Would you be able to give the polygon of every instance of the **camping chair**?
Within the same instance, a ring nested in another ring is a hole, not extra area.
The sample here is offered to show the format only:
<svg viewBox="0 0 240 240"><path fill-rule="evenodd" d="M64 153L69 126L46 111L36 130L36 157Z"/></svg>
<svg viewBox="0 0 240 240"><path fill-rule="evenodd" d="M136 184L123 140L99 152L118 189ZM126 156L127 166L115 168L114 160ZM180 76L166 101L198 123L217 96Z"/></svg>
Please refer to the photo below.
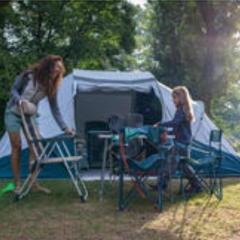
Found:
<svg viewBox="0 0 240 240"><path fill-rule="evenodd" d="M127 127L122 130L119 135L119 150L120 154L119 161L120 168L119 183L119 190L118 207L121 212L129 206L129 205L136 197L138 195L146 199L153 204L160 210L164 209L163 208L163 186L164 174L166 170L167 156L168 148L161 148L160 136L165 129L161 128L146 127L138 128L129 128ZM143 160L139 161L132 157L127 154L127 150L129 142L134 139L144 139L148 141L158 149L158 153L150 155ZM152 193L150 193L151 187L147 184L147 180L152 176L158 176L157 185L158 190L157 193L157 197L154 197ZM124 188L125 183L124 178L125 174L129 176L131 180L131 188L125 195Z"/></svg>
<svg viewBox="0 0 240 240"><path fill-rule="evenodd" d="M126 126L134 128L142 127L144 123L144 119L142 114L136 113L130 113L127 115Z"/></svg>
<svg viewBox="0 0 240 240"><path fill-rule="evenodd" d="M220 171L222 160L222 130L211 130L209 138L209 146L208 151L205 156L196 160L192 158L185 159L186 163L190 165L195 171L195 176L198 181L200 185L202 190L210 196L215 195L218 200L221 200L223 196L222 185L222 180L221 176ZM189 181L182 190L185 196L185 191L189 186ZM183 176L184 178L184 173Z"/></svg>
<svg viewBox="0 0 240 240"><path fill-rule="evenodd" d="M110 170L114 173L117 168L118 164L119 150L119 133L124 127L139 128L143 126L143 115L138 113L129 113L126 117L126 118L116 115L112 115L108 120L109 129L114 135L108 150L110 161ZM137 158L142 158L144 151L143 146L144 144L142 139L138 139L136 138L129 141L127 151L128 156L130 156L136 159Z"/></svg>
<svg viewBox="0 0 240 240"><path fill-rule="evenodd" d="M75 144L77 140L76 137L70 136L63 136L45 139L41 137L35 125L33 118L31 116L24 114L22 107L20 105L20 111L23 125L23 129L28 143L30 148L32 148L35 158L33 162L30 167L29 174L23 184L20 190L16 195L16 200L20 200L27 195L36 181L44 165L58 163L62 163L64 166L82 202L86 200L88 196L88 192L86 187L80 175L80 167L82 156L76 155L76 146Z"/></svg>

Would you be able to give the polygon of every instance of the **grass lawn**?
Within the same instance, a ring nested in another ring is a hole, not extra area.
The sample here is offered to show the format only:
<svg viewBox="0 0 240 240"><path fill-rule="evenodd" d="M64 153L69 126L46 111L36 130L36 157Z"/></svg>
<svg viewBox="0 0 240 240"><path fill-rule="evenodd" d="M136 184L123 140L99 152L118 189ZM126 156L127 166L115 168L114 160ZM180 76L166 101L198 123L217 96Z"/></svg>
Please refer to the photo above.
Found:
<svg viewBox="0 0 240 240"><path fill-rule="evenodd" d="M140 200L128 210L122 213L117 211L116 186L109 186L107 183L105 196L103 204L98 201L98 183L87 183L90 193L89 200L82 205L69 181L48 181L43 184L53 190L52 195L45 195L41 193L33 193L23 200L17 203L12 202L12 194L7 194L0 198L0 240L91 240L156 240L176 240L174 239L193 240L203 239L210 240L240 240L240 179L224 180L224 199L219 203L214 197L210 199L203 194L187 202L182 201L172 204L166 206L163 213L156 212L153 207L143 200ZM0 182L1 187L6 182Z"/></svg>

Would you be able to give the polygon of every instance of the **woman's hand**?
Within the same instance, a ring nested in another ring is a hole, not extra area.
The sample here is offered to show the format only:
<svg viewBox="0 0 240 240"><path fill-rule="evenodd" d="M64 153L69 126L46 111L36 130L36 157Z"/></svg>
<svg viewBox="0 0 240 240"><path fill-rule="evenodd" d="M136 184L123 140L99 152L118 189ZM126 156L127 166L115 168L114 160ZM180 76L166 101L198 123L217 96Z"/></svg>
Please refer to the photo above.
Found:
<svg viewBox="0 0 240 240"><path fill-rule="evenodd" d="M64 133L67 135L74 136L76 133L74 129L66 128L65 130L64 128Z"/></svg>

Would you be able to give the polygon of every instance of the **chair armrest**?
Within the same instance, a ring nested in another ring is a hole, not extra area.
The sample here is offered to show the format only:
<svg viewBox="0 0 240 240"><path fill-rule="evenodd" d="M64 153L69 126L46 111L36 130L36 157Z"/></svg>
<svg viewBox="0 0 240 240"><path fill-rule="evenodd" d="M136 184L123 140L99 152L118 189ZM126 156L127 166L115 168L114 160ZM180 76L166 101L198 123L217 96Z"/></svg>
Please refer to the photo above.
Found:
<svg viewBox="0 0 240 240"><path fill-rule="evenodd" d="M159 145L158 149L161 150L169 151L174 145L172 144L162 144L160 145Z"/></svg>

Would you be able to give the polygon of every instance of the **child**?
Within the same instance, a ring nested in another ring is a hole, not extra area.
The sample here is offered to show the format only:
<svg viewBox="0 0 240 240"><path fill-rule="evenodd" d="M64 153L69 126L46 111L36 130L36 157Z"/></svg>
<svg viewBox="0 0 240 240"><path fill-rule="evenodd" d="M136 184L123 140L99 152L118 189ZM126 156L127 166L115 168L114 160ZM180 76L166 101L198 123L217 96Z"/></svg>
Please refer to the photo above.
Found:
<svg viewBox="0 0 240 240"><path fill-rule="evenodd" d="M182 162L176 163L176 155L185 157L190 158L190 147L192 136L191 126L191 122L194 121L194 115L190 95L186 87L182 86L178 86L173 89L172 94L173 102L176 107L176 111L174 117L171 121L160 123L155 124L155 126L168 127L173 128L173 132L175 136L174 147L173 151L171 155L174 155L173 159L171 162L171 173L175 171L177 167L180 167L189 181L191 186L188 190L189 191L199 192L201 189L199 181L192 167L186 163Z"/></svg>

